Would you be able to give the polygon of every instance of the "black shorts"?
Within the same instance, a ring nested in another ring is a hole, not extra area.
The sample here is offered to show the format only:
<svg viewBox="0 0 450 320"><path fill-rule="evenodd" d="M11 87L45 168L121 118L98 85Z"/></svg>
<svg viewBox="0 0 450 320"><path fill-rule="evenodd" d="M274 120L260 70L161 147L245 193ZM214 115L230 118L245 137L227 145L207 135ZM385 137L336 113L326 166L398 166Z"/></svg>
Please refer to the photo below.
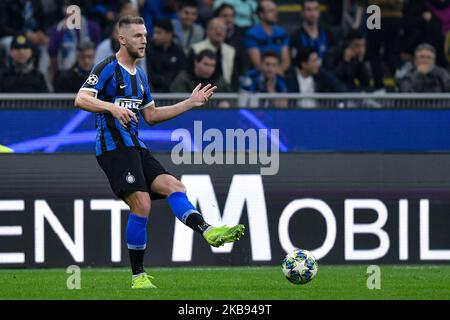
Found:
<svg viewBox="0 0 450 320"><path fill-rule="evenodd" d="M152 183L160 174L170 174L152 155L147 149L131 147L128 147L107 152L96 157L97 161L107 177L113 191L118 197L123 199L125 195L131 192L139 191L148 192L152 200L167 198L166 196L152 192L150 189Z"/></svg>

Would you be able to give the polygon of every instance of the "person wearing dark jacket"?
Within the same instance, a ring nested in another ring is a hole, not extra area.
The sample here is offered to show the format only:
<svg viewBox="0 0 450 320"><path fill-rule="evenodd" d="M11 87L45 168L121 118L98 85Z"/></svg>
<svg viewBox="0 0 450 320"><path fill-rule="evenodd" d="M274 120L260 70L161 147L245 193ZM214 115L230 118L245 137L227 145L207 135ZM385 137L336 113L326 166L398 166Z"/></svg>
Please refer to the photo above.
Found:
<svg viewBox="0 0 450 320"><path fill-rule="evenodd" d="M186 70L181 71L173 81L170 87L171 92L179 93L184 92L191 92L200 83L210 83L217 87L216 92L232 92L230 87L221 75L216 76L215 70L217 66L218 59L216 53L208 49L204 50L199 52L194 58L194 62L193 67Z"/></svg>
<svg viewBox="0 0 450 320"><path fill-rule="evenodd" d="M444 68L440 67L435 64L436 58L436 51L430 44L420 44L416 50L415 53L414 67L403 77L397 80L401 92L441 93L448 92L450 91L450 75Z"/></svg>
<svg viewBox="0 0 450 320"><path fill-rule="evenodd" d="M0 92L15 93L39 93L48 92L48 90L45 79L41 72L35 68L33 56L33 49L32 45L25 35L18 35L12 40L10 51L10 66L0 72Z"/></svg>
<svg viewBox="0 0 450 320"><path fill-rule="evenodd" d="M313 48L306 48L299 51L296 61L296 65L289 69L289 73L285 77L287 82L288 92L297 93L305 89L301 86L303 82L302 78L307 79L311 76L314 92L347 92L347 87L329 71L320 66L318 53Z"/></svg>
<svg viewBox="0 0 450 320"><path fill-rule="evenodd" d="M333 35L321 22L321 14L319 8L320 4L318 0L304 0L301 2L303 9L301 13L303 22L300 27L293 32L290 38L290 44L292 59L295 60L299 51L305 48L310 48L316 50L321 60L326 62L330 49L336 45L336 40Z"/></svg>
<svg viewBox="0 0 450 320"><path fill-rule="evenodd" d="M8 36L17 36L21 34L25 34L31 43L36 46L47 43L48 39L44 30L44 11L40 0L2 0L0 3L0 38Z"/></svg>
<svg viewBox="0 0 450 320"><path fill-rule="evenodd" d="M163 20L154 23L153 35L151 43L147 50L146 58L149 83L153 90L159 92L170 92L170 85L180 70L184 68L186 59L182 47L174 43L173 39L174 35L173 25L170 20Z"/></svg>
<svg viewBox="0 0 450 320"><path fill-rule="evenodd" d="M216 53L208 49L200 51L196 56L195 54L193 65L189 64L187 69L180 72L174 80L170 87L171 92L180 93L189 93L200 83L209 83L217 87L215 92L222 93L231 92L231 87L225 80L222 75L218 74L215 72L218 62L218 57ZM232 102L227 100L223 100L219 101L211 101L209 105L221 108L229 108L232 106Z"/></svg>
<svg viewBox="0 0 450 320"><path fill-rule="evenodd" d="M16 37L22 34L26 36L29 42L33 45L36 64L40 70L46 76L45 71L46 71L48 56L46 50L46 46L49 41L49 37L45 34L46 26L46 21L41 0L1 0L0 5L0 65L5 64L10 54L9 50L11 45L11 41Z"/></svg>
<svg viewBox="0 0 450 320"><path fill-rule="evenodd" d="M365 58L366 54L366 41L361 32L354 30L349 33L347 43L342 47L340 59L335 65L335 75L347 86L350 91L371 91L371 78L369 66Z"/></svg>
<svg viewBox="0 0 450 320"><path fill-rule="evenodd" d="M345 85L331 73L320 66L320 59L318 54L313 48L304 48L299 51L296 58L296 64L291 67L287 72L284 79L287 81L288 92L295 93L313 94L319 92L346 92L347 90ZM313 108L317 106L316 101L308 99L302 99L297 102L297 106L305 108Z"/></svg>
<svg viewBox="0 0 450 320"><path fill-rule="evenodd" d="M75 65L70 69L62 72L56 77L54 84L55 92L73 93L77 92L86 80L94 64L95 50L95 44L89 41L79 43L77 50L77 61Z"/></svg>

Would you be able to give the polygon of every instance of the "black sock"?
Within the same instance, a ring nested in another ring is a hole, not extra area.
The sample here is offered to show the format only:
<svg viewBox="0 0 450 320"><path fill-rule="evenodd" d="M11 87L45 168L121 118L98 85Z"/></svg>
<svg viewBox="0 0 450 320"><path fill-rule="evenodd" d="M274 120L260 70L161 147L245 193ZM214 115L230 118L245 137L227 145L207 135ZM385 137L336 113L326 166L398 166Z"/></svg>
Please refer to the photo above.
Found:
<svg viewBox="0 0 450 320"><path fill-rule="evenodd" d="M186 221L186 225L188 226L195 231L201 234L207 229L210 225L204 221L204 219L202 215L197 213L192 213L187 217Z"/></svg>
<svg viewBox="0 0 450 320"><path fill-rule="evenodd" d="M140 250L128 249L129 253L130 261L131 262L132 274L135 275L140 274L145 272L144 269L143 263L145 250Z"/></svg>

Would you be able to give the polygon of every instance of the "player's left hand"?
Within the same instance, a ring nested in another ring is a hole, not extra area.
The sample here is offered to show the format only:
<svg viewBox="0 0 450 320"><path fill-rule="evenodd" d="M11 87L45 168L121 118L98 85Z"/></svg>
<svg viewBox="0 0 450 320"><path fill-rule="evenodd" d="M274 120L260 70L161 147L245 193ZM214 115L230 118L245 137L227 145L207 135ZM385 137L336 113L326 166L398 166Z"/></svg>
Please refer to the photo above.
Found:
<svg viewBox="0 0 450 320"><path fill-rule="evenodd" d="M203 105L209 100L214 93L214 92L217 88L217 86L214 86L214 87L210 84L207 85L202 88L202 84L199 84L193 91L189 100L191 103L193 107L199 107Z"/></svg>

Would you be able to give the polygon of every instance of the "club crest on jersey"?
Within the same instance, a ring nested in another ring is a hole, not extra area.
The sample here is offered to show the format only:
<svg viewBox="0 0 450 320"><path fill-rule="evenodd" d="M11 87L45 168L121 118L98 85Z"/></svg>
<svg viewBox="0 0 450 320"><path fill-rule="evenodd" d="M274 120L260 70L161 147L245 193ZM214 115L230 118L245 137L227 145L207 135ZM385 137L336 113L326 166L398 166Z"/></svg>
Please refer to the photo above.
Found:
<svg viewBox="0 0 450 320"><path fill-rule="evenodd" d="M91 74L86 81L86 83L90 85L94 85L98 83L99 80L97 75L93 74Z"/></svg>
<svg viewBox="0 0 450 320"><path fill-rule="evenodd" d="M135 178L129 171L126 177L126 179L127 183L131 184L135 182Z"/></svg>
<svg viewBox="0 0 450 320"><path fill-rule="evenodd" d="M116 98L114 103L122 107L133 110L134 109L138 111L142 103L142 100L140 99L122 98Z"/></svg>

